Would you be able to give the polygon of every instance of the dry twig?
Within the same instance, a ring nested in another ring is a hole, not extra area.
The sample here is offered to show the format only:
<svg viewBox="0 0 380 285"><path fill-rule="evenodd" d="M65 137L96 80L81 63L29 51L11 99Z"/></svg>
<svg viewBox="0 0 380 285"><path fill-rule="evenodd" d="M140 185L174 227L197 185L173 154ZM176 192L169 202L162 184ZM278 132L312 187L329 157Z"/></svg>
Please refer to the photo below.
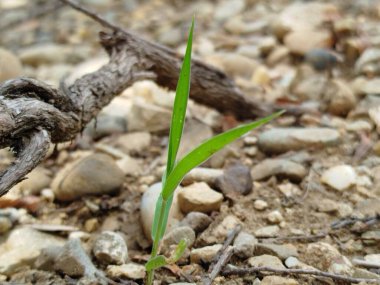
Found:
<svg viewBox="0 0 380 285"><path fill-rule="evenodd" d="M334 280L344 281L353 283L357 283L364 282L371 283L380 284L380 279L357 278L346 276L331 273L318 270L293 269L280 269L268 267L261 267L239 268L234 268L230 267L222 270L222 275L226 276L233 275L238 275L240 276L264 272L268 272L280 275L285 274L310 275L330 278Z"/></svg>
<svg viewBox="0 0 380 285"><path fill-rule="evenodd" d="M223 268L228 262L232 256L233 254L233 248L230 247L230 245L241 230L242 229L241 225L237 225L228 235L222 247L218 252L209 268L209 274L205 277L203 279L203 285L211 285L213 280L216 278Z"/></svg>

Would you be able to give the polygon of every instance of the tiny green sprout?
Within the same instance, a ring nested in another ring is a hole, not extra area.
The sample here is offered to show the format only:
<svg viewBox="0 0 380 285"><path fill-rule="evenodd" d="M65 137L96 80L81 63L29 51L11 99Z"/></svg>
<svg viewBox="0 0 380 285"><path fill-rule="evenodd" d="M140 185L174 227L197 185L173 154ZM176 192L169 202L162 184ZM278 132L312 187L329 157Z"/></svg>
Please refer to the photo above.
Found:
<svg viewBox="0 0 380 285"><path fill-rule="evenodd" d="M147 271L147 285L152 285L154 276L154 270L167 265L175 263L179 260L186 248L186 240L181 240L174 253L168 258L158 254L159 245L164 235L166 229L170 208L173 200L174 192L186 174L194 168L207 160L215 153L227 145L255 128L259 127L284 113L280 111L257 121L242 125L215 136L207 140L191 151L177 162L177 154L179 147L184 125L187 105L189 95L191 78L191 58L192 42L194 26L194 20L193 18L189 33L186 52L184 58L177 85L169 136L167 165L162 178L162 191L157 201L152 229L152 237L153 243L152 248L151 257L145 266Z"/></svg>

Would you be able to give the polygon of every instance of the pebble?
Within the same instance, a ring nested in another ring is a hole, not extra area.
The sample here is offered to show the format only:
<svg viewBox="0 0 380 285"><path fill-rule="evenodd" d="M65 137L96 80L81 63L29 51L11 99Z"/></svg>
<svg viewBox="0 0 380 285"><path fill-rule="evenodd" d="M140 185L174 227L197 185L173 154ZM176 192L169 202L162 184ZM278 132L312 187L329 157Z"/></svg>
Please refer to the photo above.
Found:
<svg viewBox="0 0 380 285"><path fill-rule="evenodd" d="M275 128L262 132L259 136L258 141L259 149L267 153L282 153L293 150L299 150L312 147L317 147L322 148L337 145L340 140L340 136L339 132L333 129L325 128Z"/></svg>
<svg viewBox="0 0 380 285"><path fill-rule="evenodd" d="M357 176L357 175L354 169L349 165L337 165L339 166L335 166L328 169L324 172L323 173L321 177L321 181L336 190L341 191L347 190L347 189L356 184Z"/></svg>
<svg viewBox="0 0 380 285"><path fill-rule="evenodd" d="M86 219L84 226L85 231L90 233L96 231L99 227L99 222L97 218L91 218L87 220Z"/></svg>
<svg viewBox="0 0 380 285"><path fill-rule="evenodd" d="M88 56L89 51L86 46L82 46L78 48L73 49L69 47L69 46L51 43L44 43L26 47L19 52L19 57L23 64L28 65L35 67L43 65L50 65L60 63L67 63L74 64L80 62Z"/></svg>
<svg viewBox="0 0 380 285"><path fill-rule="evenodd" d="M23 72L22 65L18 57L11 52L5 49L1 48L0 49L0 84L4 81L22 76Z"/></svg>
<svg viewBox="0 0 380 285"><path fill-rule="evenodd" d="M298 251L296 247L294 245L290 244L281 244L281 245L269 243L257 243L255 249L255 255L259 255L266 254L277 256L279 258L284 261L290 257L297 257L298 255Z"/></svg>
<svg viewBox="0 0 380 285"><path fill-rule="evenodd" d="M288 179L294 182L300 182L307 174L307 169L302 165L298 163L289 160L283 159L265 159L253 167L251 171L251 174L254 181L267 179L273 176L284 179Z"/></svg>
<svg viewBox="0 0 380 285"><path fill-rule="evenodd" d="M90 276L94 277L97 270L89 257L83 248L79 239L69 239L63 247L61 252L57 255L54 266L55 270L59 271L71 277L75 277Z"/></svg>
<svg viewBox="0 0 380 285"><path fill-rule="evenodd" d="M146 273L145 266L139 264L133 263L126 263L128 264L118 265L109 265L107 268L106 272L109 277L113 279L120 278L124 279L125 278L134 279L132 280L144 279L146 275Z"/></svg>
<svg viewBox="0 0 380 285"><path fill-rule="evenodd" d="M245 5L245 0L225 0L220 2L218 6L216 8L214 16L214 19L218 21L222 21L230 18L231 17L240 13L244 10L246 3Z"/></svg>
<svg viewBox="0 0 380 285"><path fill-rule="evenodd" d="M64 243L64 239L56 236L40 232L29 227L20 227L11 231L6 241L0 245L0 273L8 276L19 270L27 265L31 265L41 253L42 249L52 246L62 246Z"/></svg>
<svg viewBox="0 0 380 285"><path fill-rule="evenodd" d="M94 139L99 139L110 135L119 134L123 133L127 131L127 122L125 117L116 115L110 115L102 112L93 120L85 127L84 134L85 134Z"/></svg>
<svg viewBox="0 0 380 285"><path fill-rule="evenodd" d="M267 219L268 221L273 224L277 224L281 223L284 219L281 213L279 212L281 211L276 210L274 211L273 211L269 213L268 212Z"/></svg>
<svg viewBox="0 0 380 285"><path fill-rule="evenodd" d="M376 65L380 59L380 49L378 48L367 48L360 56L356 62L355 65L355 70L357 74L363 73L370 66L374 64Z"/></svg>
<svg viewBox="0 0 380 285"><path fill-rule="evenodd" d="M194 211L205 213L209 213L213 211L218 211L222 203L223 199L223 195L213 190L204 182L196 183L189 186L183 188L178 191L178 201L180 208L182 212L187 213Z"/></svg>
<svg viewBox="0 0 380 285"><path fill-rule="evenodd" d="M372 231L367 231L362 234L361 237L363 240L379 242L380 240L380 231L378 230L374 230Z"/></svg>
<svg viewBox="0 0 380 285"><path fill-rule="evenodd" d="M216 245L206 246L201 248L193 249L191 250L190 255L190 259L192 263L202 264L205 263L211 263L215 256L222 247L222 245L220 244L214 244Z"/></svg>
<svg viewBox="0 0 380 285"><path fill-rule="evenodd" d="M254 146L252 147L248 147L244 148L244 153L249 156L252 157L256 156L258 152L258 148Z"/></svg>
<svg viewBox="0 0 380 285"><path fill-rule="evenodd" d="M191 248L193 245L195 241L195 233L193 229L187 226L180 226L174 228L167 233L162 240L162 249L164 253L169 253L172 245L178 245L183 238L186 242L187 248Z"/></svg>
<svg viewBox="0 0 380 285"><path fill-rule="evenodd" d="M127 153L134 153L139 154L146 150L147 150L151 143L152 137L151 139L151 134L147 132L132 132L120 136L115 142L116 146Z"/></svg>
<svg viewBox="0 0 380 285"><path fill-rule="evenodd" d="M143 194L140 206L141 217L141 221L143 228L144 233L147 239L151 241L151 232L155 210L157 200L161 192L162 185L161 183L157 183L150 186ZM173 201L169 215L167 230L168 231L177 223L182 220L183 216L180 210L178 202L178 190L175 192Z"/></svg>
<svg viewBox="0 0 380 285"><path fill-rule="evenodd" d="M34 267L41 270L50 271L54 271L54 264L57 257L60 253L62 250L62 246L48 246L50 247L43 248L41 251L40 255L39 255L34 263Z"/></svg>
<svg viewBox="0 0 380 285"><path fill-rule="evenodd" d="M328 31L322 30L304 30L300 30L292 32L286 35L284 39L284 43L287 48L293 53L299 55L304 55L314 49L319 48L331 48L333 44L332 34ZM309 40L305 41L305 39L306 38Z"/></svg>
<svg viewBox="0 0 380 285"><path fill-rule="evenodd" d="M354 271L353 266L349 260L345 256L341 255L337 249L331 245L327 243L321 242L312 243L307 246L306 253L309 257L308 263L313 266L321 270L327 271L331 273L352 276Z"/></svg>
<svg viewBox="0 0 380 285"><path fill-rule="evenodd" d="M98 195L114 193L120 189L124 181L124 174L116 164L111 157L103 154L93 154L66 165L62 170L60 170L57 174L52 183L52 189L57 199L63 201L72 201L86 195Z"/></svg>
<svg viewBox="0 0 380 285"><path fill-rule="evenodd" d="M52 174L49 170L42 167L36 167L33 171L28 174L25 180L24 180L18 185L20 189L24 194L29 195L36 195L40 193L44 188L48 188L52 180Z"/></svg>
<svg viewBox="0 0 380 285"><path fill-rule="evenodd" d="M294 2L281 11L274 19L272 26L273 33L280 39L281 39L290 31L306 30L307 31L319 29L325 22L330 21L339 17L339 12L337 7L333 4L328 3L310 2ZM308 40L310 35L307 35Z"/></svg>
<svg viewBox="0 0 380 285"><path fill-rule="evenodd" d="M186 216L179 224L179 226L188 226L193 229L195 233L199 233L202 232L211 224L212 220L209 216L203 213L199 212L191 212L186 215Z"/></svg>
<svg viewBox="0 0 380 285"><path fill-rule="evenodd" d="M255 256L248 259L248 264L253 267L260 267L265 266L277 269L285 269L285 267L282 262L278 257L270 255L264 254L265 255Z"/></svg>
<svg viewBox="0 0 380 285"><path fill-rule="evenodd" d="M136 159L128 155L126 155L122 158L116 161L117 166L121 169L124 174L124 175L139 176L143 171L142 166L142 162L138 159Z"/></svg>
<svg viewBox="0 0 380 285"><path fill-rule="evenodd" d="M369 121L365 120L354 120L356 121L348 122L346 124L346 130L352 132L359 132L363 131L366 132L370 132L373 128L373 126Z"/></svg>
<svg viewBox="0 0 380 285"><path fill-rule="evenodd" d="M265 276L262 280L260 284L261 285L298 285L299 283L295 279L282 277L280 276Z"/></svg>
<svg viewBox="0 0 380 285"><path fill-rule="evenodd" d="M330 70L335 66L336 66L340 59L339 59L338 55L331 50L322 48L313 48L305 54L305 61L314 67L316 70L321 71L326 70Z"/></svg>
<svg viewBox="0 0 380 285"><path fill-rule="evenodd" d="M356 105L357 101L355 95L351 89L348 83L337 79L329 81L328 85L327 85L325 94L325 98L328 102L328 106L327 108L329 112L335 115L340 116L346 116Z"/></svg>
<svg viewBox="0 0 380 285"><path fill-rule="evenodd" d="M93 255L97 258L99 262L107 264L119 264L117 265L123 264L127 261L128 257L128 249L125 241L121 235L117 233L109 231L105 231L100 234L96 239L94 243L93 250Z"/></svg>
<svg viewBox="0 0 380 285"><path fill-rule="evenodd" d="M238 235L235 239L233 244L234 248L234 254L243 259L253 256L255 249L256 244L257 246L257 239L252 235L246 232L242 231Z"/></svg>
<svg viewBox="0 0 380 285"><path fill-rule="evenodd" d="M13 226L12 222L9 218L4 216L0 216L0 234L4 234L8 232L12 227Z"/></svg>
<svg viewBox="0 0 380 285"><path fill-rule="evenodd" d="M212 237L216 238L216 240L224 240L230 231L236 228L236 226L241 225L242 225L242 223L236 216L232 215L227 215L212 231Z"/></svg>
<svg viewBox="0 0 380 285"><path fill-rule="evenodd" d="M206 168L202 167L197 167L190 171L184 178L182 182L183 185L187 185L192 184L195 182L204 182L211 186L215 185L216 181L218 177L223 175L224 171L221 169Z"/></svg>
<svg viewBox="0 0 380 285"><path fill-rule="evenodd" d="M171 111L159 106L148 103L143 100L138 100L134 100L127 118L128 126L128 130L133 131L158 132L165 132L170 129L171 115Z"/></svg>
<svg viewBox="0 0 380 285"><path fill-rule="evenodd" d="M206 57L205 60L207 63L212 65L222 70L228 75L232 77L237 77L250 78L258 65L256 61L248 57L241 55L233 53L216 53Z"/></svg>
<svg viewBox="0 0 380 285"><path fill-rule="evenodd" d="M364 260L368 262L379 264L380 264L380 253L376 254L366 254L368 255L364 256Z"/></svg>
<svg viewBox="0 0 380 285"><path fill-rule="evenodd" d="M277 237L279 233L280 229L278 225L274 225L272 226L268 226L257 229L254 233L255 237L259 238L268 237Z"/></svg>
<svg viewBox="0 0 380 285"><path fill-rule="evenodd" d="M253 205L256 210L261 211L262 211L268 208L268 203L262 200L255 200L254 204Z"/></svg>
<svg viewBox="0 0 380 285"><path fill-rule="evenodd" d="M227 195L232 193L236 193L244 195L248 195L252 190L253 184L250 169L246 166L240 163L236 163L228 167L224 170L224 174L216 179L216 188L221 190L224 195Z"/></svg>

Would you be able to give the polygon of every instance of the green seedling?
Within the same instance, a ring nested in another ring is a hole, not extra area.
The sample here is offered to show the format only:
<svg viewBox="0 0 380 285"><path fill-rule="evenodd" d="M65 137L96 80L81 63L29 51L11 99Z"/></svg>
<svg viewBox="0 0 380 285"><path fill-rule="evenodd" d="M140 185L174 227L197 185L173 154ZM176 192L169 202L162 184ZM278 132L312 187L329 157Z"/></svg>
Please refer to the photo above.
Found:
<svg viewBox="0 0 380 285"><path fill-rule="evenodd" d="M176 160L184 125L187 105L190 88L191 74L191 56L194 21L193 19L188 38L187 47L177 85L172 117L169 137L168 154L166 169L162 178L162 190L156 204L155 214L152 229L152 235L153 245L150 259L146 264L146 269L148 273L147 284L149 285L153 284L154 270L167 265L175 263L179 260L187 246L185 240L181 240L172 256L168 258L162 255L158 255L159 244L163 237L166 229L169 213L175 190L188 172L208 159L215 153L227 145L253 129L259 127L264 124L281 115L284 112L278 112L257 121L242 125L225 132L207 140L191 151L178 162Z"/></svg>

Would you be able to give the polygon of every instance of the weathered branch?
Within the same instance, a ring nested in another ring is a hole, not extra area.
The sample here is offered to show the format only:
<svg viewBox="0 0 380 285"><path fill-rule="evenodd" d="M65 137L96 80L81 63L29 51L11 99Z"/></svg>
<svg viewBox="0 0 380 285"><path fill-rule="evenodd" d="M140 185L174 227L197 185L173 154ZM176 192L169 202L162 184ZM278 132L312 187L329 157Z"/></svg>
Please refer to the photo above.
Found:
<svg viewBox="0 0 380 285"><path fill-rule="evenodd" d="M100 42L109 55L110 59L108 63L95 72L85 75L77 80L70 86L63 86L58 90L51 87L35 79L25 78L14 79L0 84L0 148L11 147L18 150L16 160L13 165L0 174L0 196L5 194L10 188L17 183L42 160L50 142L57 143L71 140L116 96L135 82L144 79L151 79L163 86L174 89L176 85L182 58L175 52L163 46L145 40L110 23L101 17L70 0L59 0L95 19L111 32L100 32ZM190 95L193 100L225 112L231 113L240 118L257 117L271 111L241 93L234 83L222 72L197 60L192 61L192 86Z"/></svg>
<svg viewBox="0 0 380 285"><path fill-rule="evenodd" d="M341 275L331 273L318 270L293 269L280 269L268 267L261 267L239 268L234 268L230 267L222 271L222 275L227 276L233 275L237 275L241 276L246 275L263 272L268 272L276 274L289 274L306 275L310 275L330 278L334 280L344 281L354 283L358 283L363 282L379 284L380 278L376 279L364 278L357 278Z"/></svg>

